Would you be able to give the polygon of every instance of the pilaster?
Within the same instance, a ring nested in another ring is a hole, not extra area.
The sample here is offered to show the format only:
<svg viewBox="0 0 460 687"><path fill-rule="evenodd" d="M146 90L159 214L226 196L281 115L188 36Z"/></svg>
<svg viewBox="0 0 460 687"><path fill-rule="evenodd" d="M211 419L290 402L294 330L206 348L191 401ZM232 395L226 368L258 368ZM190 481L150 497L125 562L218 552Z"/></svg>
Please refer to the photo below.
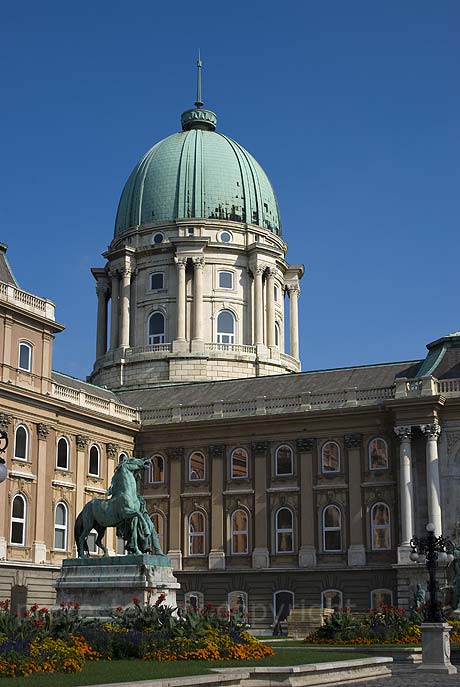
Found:
<svg viewBox="0 0 460 687"><path fill-rule="evenodd" d="M313 568L317 565L315 541L315 520L314 505L313 482L313 455L316 445L316 439L303 437L298 439L296 443L299 456L300 490L302 497L300 500L300 537L299 560L299 568Z"/></svg>
<svg viewBox="0 0 460 687"><path fill-rule="evenodd" d="M268 521L266 487L267 489L267 457L270 444L266 441L261 441L252 444L252 454L254 458L254 488L255 492L254 499L254 547L252 557L252 567L261 569L268 568L270 565L268 542L268 531L267 527Z"/></svg>
<svg viewBox="0 0 460 687"><path fill-rule="evenodd" d="M212 485L211 490L212 495L211 508L211 547L208 559L209 569L217 569L221 570L225 569L225 560L223 520L223 497L225 445L213 445L209 447L209 457L211 473L211 481Z"/></svg>
<svg viewBox="0 0 460 687"><path fill-rule="evenodd" d="M174 570L182 570L182 558L181 535L183 528L181 504L181 499L182 471L184 455L184 448L180 447L174 448L170 448L166 451L169 463L170 471L169 470L170 478L169 484L170 490L169 521L169 546L167 554L170 558Z"/></svg>
<svg viewBox="0 0 460 687"><path fill-rule="evenodd" d="M40 422L37 426L38 447L37 466L37 476L35 506L35 535L32 547L32 559L34 563L39 563L46 562L47 555L46 538L46 528L45 521L47 497L46 469L47 463L47 439L50 429L50 427ZM52 548L55 542L51 542Z"/></svg>
<svg viewBox="0 0 460 687"><path fill-rule="evenodd" d="M436 537L442 533L442 521L440 491L440 482L438 452L438 440L441 430L441 428L436 420L433 423L419 426L426 438L426 469L427 481L428 513L429 521L434 524Z"/></svg>
<svg viewBox="0 0 460 687"><path fill-rule="evenodd" d="M350 567L355 566L362 566L366 565L366 554L364 542L364 533L363 528L364 520L363 515L361 484L362 480L361 473L362 434L350 434L345 436L345 445L348 455L349 516L350 539L348 553L348 564Z"/></svg>

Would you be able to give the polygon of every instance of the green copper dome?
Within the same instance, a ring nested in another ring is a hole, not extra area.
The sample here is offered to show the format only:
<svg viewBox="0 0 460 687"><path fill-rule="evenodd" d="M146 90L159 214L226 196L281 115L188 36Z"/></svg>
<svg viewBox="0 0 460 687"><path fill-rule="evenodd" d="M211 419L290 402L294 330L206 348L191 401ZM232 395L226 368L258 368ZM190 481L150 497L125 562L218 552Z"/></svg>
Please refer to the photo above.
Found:
<svg viewBox="0 0 460 687"><path fill-rule="evenodd" d="M115 236L131 227L155 222L194 218L231 220L260 226L278 234L282 233L276 197L269 179L258 163L246 150L233 140L215 131L216 117L212 111L199 108L183 112L182 120L183 131L172 135L156 144L144 155L131 174L122 192L115 224Z"/></svg>

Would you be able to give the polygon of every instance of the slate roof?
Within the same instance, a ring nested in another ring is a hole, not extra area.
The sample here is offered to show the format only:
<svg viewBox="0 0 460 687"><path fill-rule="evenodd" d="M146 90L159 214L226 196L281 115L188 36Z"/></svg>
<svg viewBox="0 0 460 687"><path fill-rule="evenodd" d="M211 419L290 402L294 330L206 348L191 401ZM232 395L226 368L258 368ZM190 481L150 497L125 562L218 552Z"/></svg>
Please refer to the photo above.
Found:
<svg viewBox="0 0 460 687"><path fill-rule="evenodd" d="M6 256L7 247L6 244L0 243L0 282L4 282L18 286L18 284L15 278Z"/></svg>
<svg viewBox="0 0 460 687"><path fill-rule="evenodd" d="M125 403L125 401L120 400L119 396L113 392L105 388L94 385L74 377L52 370L52 378L55 383L75 389L98 397L110 401Z"/></svg>
<svg viewBox="0 0 460 687"><path fill-rule="evenodd" d="M290 374L208 382L193 382L184 384L119 392L120 397L126 405L150 409L185 404L209 403L221 400L227 401L248 399L263 396L269 398L291 396L307 392L318 393L335 392L356 386L361 389L389 386L393 384L396 377L404 377L413 378L423 361L414 361L306 372Z"/></svg>

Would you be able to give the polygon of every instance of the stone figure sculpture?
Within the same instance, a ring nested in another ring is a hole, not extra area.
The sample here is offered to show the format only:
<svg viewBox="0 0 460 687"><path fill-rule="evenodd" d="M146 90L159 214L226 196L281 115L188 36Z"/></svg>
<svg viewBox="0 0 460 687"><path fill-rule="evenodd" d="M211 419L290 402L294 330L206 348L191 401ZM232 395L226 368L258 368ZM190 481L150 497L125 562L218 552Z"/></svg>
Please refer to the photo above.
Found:
<svg viewBox="0 0 460 687"><path fill-rule="evenodd" d="M107 492L108 499L93 499L86 504L76 519L74 533L79 558L89 555L87 537L93 528L97 533L96 543L102 550L104 556L109 556L108 551L102 540L107 527L116 527L118 536L124 538L126 551L133 554L153 553L159 555L164 555L156 531L147 511L144 499L137 493L137 478L143 473L145 466L149 464L150 459L136 458L132 457L124 460L117 465L109 488Z"/></svg>
<svg viewBox="0 0 460 687"><path fill-rule="evenodd" d="M414 593L414 606L415 610L421 610L423 607L425 603L426 599L426 593L422 586L419 584L416 585L416 590Z"/></svg>

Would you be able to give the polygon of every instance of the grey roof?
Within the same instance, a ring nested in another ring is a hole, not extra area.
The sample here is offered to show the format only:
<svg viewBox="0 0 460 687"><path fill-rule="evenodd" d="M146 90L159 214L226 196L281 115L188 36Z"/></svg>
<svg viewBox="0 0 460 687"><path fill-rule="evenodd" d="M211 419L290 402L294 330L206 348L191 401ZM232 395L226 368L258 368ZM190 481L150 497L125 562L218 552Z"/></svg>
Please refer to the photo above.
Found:
<svg viewBox="0 0 460 687"><path fill-rule="evenodd" d="M6 256L7 247L6 244L0 243L0 282L4 282L18 286L18 284L15 278Z"/></svg>
<svg viewBox="0 0 460 687"><path fill-rule="evenodd" d="M75 389L109 401L112 401L124 403L118 395L108 389L94 385L74 377L52 370L52 378L55 383Z"/></svg>
<svg viewBox="0 0 460 687"><path fill-rule="evenodd" d="M318 371L211 382L193 382L184 384L118 392L119 396L126 405L150 409L172 406L179 404L190 404L209 403L222 400L228 401L254 398L265 395L267 398L291 396L307 392L318 393L328 393L355 387L362 389L391 386L396 377L414 377L422 361L392 363Z"/></svg>

